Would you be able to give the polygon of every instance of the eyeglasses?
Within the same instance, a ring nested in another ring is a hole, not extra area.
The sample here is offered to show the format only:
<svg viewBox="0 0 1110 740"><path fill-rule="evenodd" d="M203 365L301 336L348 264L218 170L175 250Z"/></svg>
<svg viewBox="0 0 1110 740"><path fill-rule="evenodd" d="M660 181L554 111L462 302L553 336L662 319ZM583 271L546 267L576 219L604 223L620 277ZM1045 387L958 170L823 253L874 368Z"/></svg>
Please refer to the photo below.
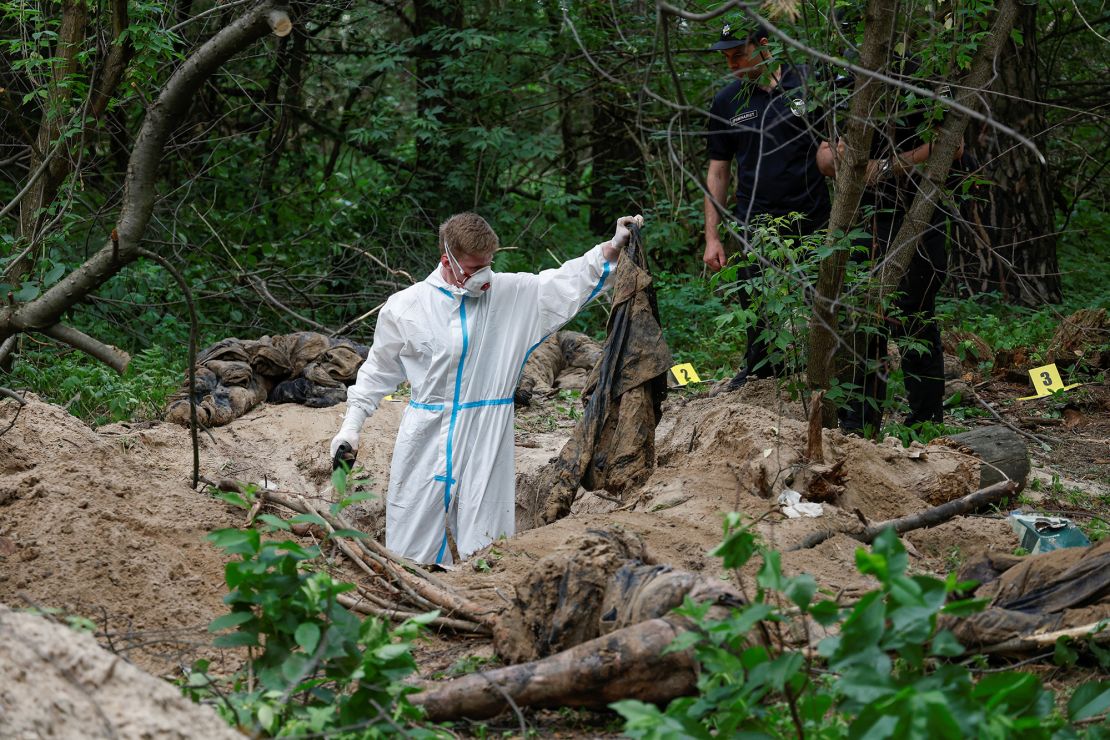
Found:
<svg viewBox="0 0 1110 740"><path fill-rule="evenodd" d="M444 242L445 252L453 270L459 278L460 282L466 282L478 272L483 269L489 268L493 262L488 262L478 267L472 272L469 273L464 270L461 265L456 259L445 238Z"/></svg>

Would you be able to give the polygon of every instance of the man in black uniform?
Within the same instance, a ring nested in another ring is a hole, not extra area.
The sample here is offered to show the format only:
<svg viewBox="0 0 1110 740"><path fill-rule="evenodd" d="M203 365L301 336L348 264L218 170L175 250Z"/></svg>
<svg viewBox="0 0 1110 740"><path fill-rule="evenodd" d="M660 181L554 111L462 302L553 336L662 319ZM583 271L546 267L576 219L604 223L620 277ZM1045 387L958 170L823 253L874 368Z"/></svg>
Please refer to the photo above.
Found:
<svg viewBox="0 0 1110 740"><path fill-rule="evenodd" d="M888 337L913 340L901 353L901 363L910 411L904 422L907 426L923 422L941 422L943 417L944 373L941 334L935 315L935 301L947 272L946 221L950 216L939 202L903 277L888 314L883 315L880 332L857 335L851 380L860 394L837 411L842 431L877 434L881 426L888 374L886 349ZM870 235L863 257L876 266L893 250L893 242L918 189L916 168L928 159L932 145L924 138L926 111L919 102L917 109L893 111L875 131L867 171L867 187L861 202L861 212L865 217L864 228ZM834 158L828 143L822 143L819 155L824 170L833 170ZM963 157L962 142L953 160ZM942 86L938 93L948 96L947 86Z"/></svg>
<svg viewBox="0 0 1110 740"><path fill-rule="evenodd" d="M831 204L827 184L817 164L819 141L808 123L804 70L778 64L769 50L767 29L758 26L747 35L735 35L730 25L725 25L719 39L710 49L722 52L735 79L715 96L710 111L707 152L709 161L705 202L705 251L703 260L710 270L719 271L727 264L727 252L719 233L720 209L727 202L732 160L737 162L736 202L733 212L743 234L759 216L782 216L800 212L801 217L791 229L798 235L807 235L826 225ZM747 347L744 366L721 390L737 390L751 376L778 376L786 370L783 364L768 357L768 346L760 337L767 325L760 319L747 329ZM742 271L740 279L750 281L762 274L762 266L758 263ZM742 308L747 308L752 304L751 285L738 290ZM749 240L745 233L742 242L746 246Z"/></svg>

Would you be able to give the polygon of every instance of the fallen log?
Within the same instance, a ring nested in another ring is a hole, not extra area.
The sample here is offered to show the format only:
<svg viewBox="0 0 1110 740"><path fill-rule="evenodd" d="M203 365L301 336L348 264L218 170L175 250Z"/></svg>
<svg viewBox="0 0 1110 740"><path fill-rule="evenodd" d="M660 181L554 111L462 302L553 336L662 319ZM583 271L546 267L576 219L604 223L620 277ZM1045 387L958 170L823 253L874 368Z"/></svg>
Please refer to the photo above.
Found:
<svg viewBox="0 0 1110 740"><path fill-rule="evenodd" d="M682 618L666 617L642 622L594 639L540 660L460 677L409 696L410 701L424 708L430 721L437 722L460 718L481 719L492 717L512 707L557 707L602 708L615 701L631 697L650 702L661 702L692 693L696 689L697 665L690 651L666 652L677 636L689 628Z"/></svg>
<svg viewBox="0 0 1110 740"><path fill-rule="evenodd" d="M900 535L913 530L939 525L955 517L983 507L999 503L1002 499L1015 493L1020 489L1015 481L1006 480L976 491L968 495L905 517L880 522L859 530L836 529L815 532L787 551L794 551L812 548L838 534L845 534L865 544L869 544L885 529L892 528Z"/></svg>

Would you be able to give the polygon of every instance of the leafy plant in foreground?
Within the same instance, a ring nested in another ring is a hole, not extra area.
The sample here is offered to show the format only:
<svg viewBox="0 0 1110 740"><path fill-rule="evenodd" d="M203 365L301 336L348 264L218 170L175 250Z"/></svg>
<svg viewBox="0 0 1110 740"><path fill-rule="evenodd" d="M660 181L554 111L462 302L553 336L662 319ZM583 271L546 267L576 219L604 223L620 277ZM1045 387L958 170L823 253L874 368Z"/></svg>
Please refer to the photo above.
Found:
<svg viewBox="0 0 1110 740"><path fill-rule="evenodd" d="M1087 732L1089 737L1106 737L1096 725L1071 726L1055 710L1054 697L1033 674L1014 671L997 673L974 680L968 667L950 661L966 652L951 632L938 626L939 615L964 616L983 607L981 599L948 600L970 584L907 573L908 555L892 529L880 534L870 551L860 548L855 555L858 570L879 580L880 586L846 609L829 599L817 599L817 585L809 574L786 578L782 572L779 553L762 547L736 514L728 515L724 542L714 551L729 569L740 569L758 553L762 559L755 598L723 620L707 619L708 606L688 603L679 610L696 625L672 644L670 650L692 649L701 667L697 696L675 699L664 709L636 701L622 701L612 705L625 719L624 732L633 738L800 737L825 738L1068 738ZM1080 685L1068 705L1068 721L1085 723L1110 709L1110 681ZM778 648L786 634L806 633L816 625L832 629L813 652ZM817 657L825 661L818 672Z"/></svg>
<svg viewBox="0 0 1110 740"><path fill-rule="evenodd" d="M232 610L209 625L211 632L230 631L215 637L214 646L248 648L248 665L226 681L209 674L209 661L197 661L183 688L195 700L212 701L223 717L233 724L275 736L318 733L335 738L373 738L390 736L401 731L416 737L438 737L436 732L413 725L422 718L422 711L405 698L415 689L400 682L417 668L411 653L411 643L437 614L433 612L407 620L395 629L377 618L360 619L338 603L337 596L354 588L311 566L321 555L318 546L303 547L298 542L265 540L256 529L222 529L209 534L209 539L228 554L240 556L226 565L225 578L230 591L224 600ZM289 527L288 523L272 517L267 520L272 533ZM301 516L303 520L320 524L319 517Z"/></svg>

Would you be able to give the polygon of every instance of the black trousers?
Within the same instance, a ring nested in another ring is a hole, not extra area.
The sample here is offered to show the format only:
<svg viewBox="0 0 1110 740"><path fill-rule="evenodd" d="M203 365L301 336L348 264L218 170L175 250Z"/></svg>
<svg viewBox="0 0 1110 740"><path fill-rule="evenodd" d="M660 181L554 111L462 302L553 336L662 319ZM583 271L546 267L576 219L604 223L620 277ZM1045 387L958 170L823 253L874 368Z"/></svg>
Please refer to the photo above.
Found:
<svg viewBox="0 0 1110 740"><path fill-rule="evenodd" d="M761 335L768 329L767 321L760 312L756 312L757 319L746 329L746 344L744 367L741 372L751 377L779 377L789 374L789 369L783 359L773 359L768 345ZM827 226L828 214L824 213L816 216L807 216L793 223L787 233L781 236L796 236L800 238L811 235L819 229ZM748 283L762 276L765 267L760 261L740 269L737 280L742 283ZM757 297L754 291L741 288L738 292L738 302L743 309L750 309L755 302ZM737 242L733 244L734 253L745 253L744 245ZM745 224L744 229L744 237L750 241Z"/></svg>
<svg viewBox="0 0 1110 740"><path fill-rule="evenodd" d="M914 340L914 347L902 351L901 364L911 412L904 422L908 425L924 421L941 422L943 418L944 368L940 329L935 316L936 297L944 282L947 270L946 240L943 220L932 224L925 232L899 286L894 315L884 320L878 332L865 334L856 332L850 340L853 360L852 381L860 395L839 410L840 427L846 431L862 431L866 426L877 432L881 425L887 386L888 367L887 338ZM902 222L902 214L880 214L872 219L872 259L882 259Z"/></svg>

